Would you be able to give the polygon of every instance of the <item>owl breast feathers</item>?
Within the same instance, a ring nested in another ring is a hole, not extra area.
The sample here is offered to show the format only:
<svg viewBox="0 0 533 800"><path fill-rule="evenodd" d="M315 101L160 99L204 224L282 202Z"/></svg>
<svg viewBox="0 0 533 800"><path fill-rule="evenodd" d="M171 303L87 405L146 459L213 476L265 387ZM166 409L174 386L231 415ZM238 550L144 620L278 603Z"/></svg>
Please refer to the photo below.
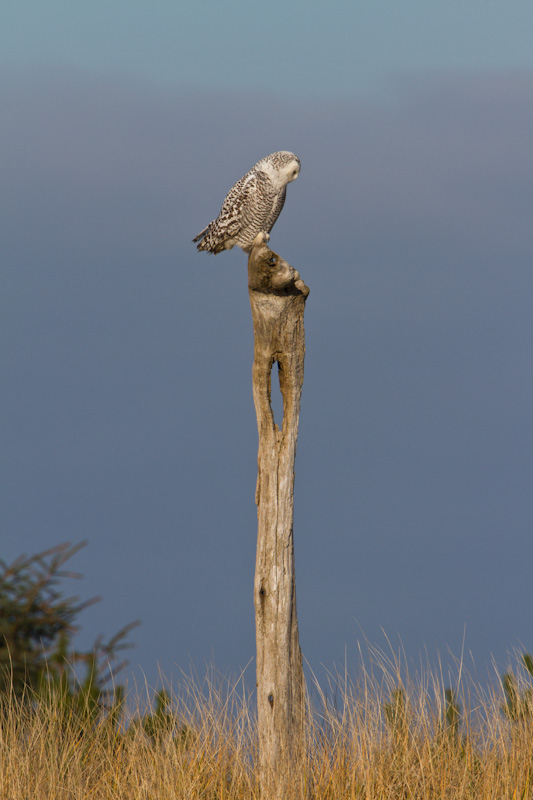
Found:
<svg viewBox="0 0 533 800"><path fill-rule="evenodd" d="M290 151L278 151L262 159L231 188L225 199L218 217L199 233L192 241L197 243L197 250L217 254L238 245L244 252L249 253L256 235L262 231L270 233L284 205L287 185L298 177L300 166L300 159Z"/></svg>

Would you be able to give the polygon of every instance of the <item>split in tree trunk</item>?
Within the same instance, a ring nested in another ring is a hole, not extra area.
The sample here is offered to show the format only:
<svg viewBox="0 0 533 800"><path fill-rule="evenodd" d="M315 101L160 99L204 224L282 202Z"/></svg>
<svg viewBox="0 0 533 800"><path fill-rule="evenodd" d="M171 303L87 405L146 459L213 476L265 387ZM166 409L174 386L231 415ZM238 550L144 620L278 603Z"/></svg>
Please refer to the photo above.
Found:
<svg viewBox="0 0 533 800"><path fill-rule="evenodd" d="M297 769L302 755L299 751L304 735L305 687L297 622L293 530L294 470L297 442L300 401L303 382L305 345L304 328L304 309L309 290L295 270L267 246L268 236L262 232L255 239L248 261L249 292L253 319L254 337L253 391L259 435L258 472L256 499L258 509L258 537L254 589L257 659L257 695L260 785L263 797L269 800L287 800L286 789L289 772ZM277 361L280 387L283 398L283 422L281 431L275 423L271 405L271 370Z"/></svg>

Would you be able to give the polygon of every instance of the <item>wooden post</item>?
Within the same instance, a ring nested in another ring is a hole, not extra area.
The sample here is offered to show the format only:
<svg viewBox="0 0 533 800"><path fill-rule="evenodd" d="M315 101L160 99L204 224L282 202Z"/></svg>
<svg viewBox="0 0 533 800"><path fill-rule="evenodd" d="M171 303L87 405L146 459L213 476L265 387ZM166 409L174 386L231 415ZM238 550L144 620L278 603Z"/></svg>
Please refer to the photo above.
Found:
<svg viewBox="0 0 533 800"><path fill-rule="evenodd" d="M254 590L257 660L257 697L260 781L262 796L267 800L287 800L286 788L290 771L297 769L301 754L305 705L305 686L297 622L293 533L294 469L297 443L300 401L303 382L305 345L304 332L304 309L309 290L295 270L267 246L268 236L262 232L255 238L248 262L248 276L254 335L253 393L259 434L258 471L256 498L258 509L258 535ZM275 424L271 404L271 370L277 361L284 411L282 430Z"/></svg>

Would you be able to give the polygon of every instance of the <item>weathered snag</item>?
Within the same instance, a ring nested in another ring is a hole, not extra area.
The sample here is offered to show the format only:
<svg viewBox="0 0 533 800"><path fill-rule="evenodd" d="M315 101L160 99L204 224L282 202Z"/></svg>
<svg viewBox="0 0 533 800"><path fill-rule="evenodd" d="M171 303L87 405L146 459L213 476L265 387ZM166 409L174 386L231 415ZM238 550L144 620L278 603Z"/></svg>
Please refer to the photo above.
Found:
<svg viewBox="0 0 533 800"><path fill-rule="evenodd" d="M309 290L295 269L267 246L268 234L261 233L255 239L248 259L248 275L254 334L253 392L259 434L258 471L256 498L258 509L258 537L254 588L257 659L257 694L260 778L263 796L269 800L287 798L289 770L294 771L301 755L298 748L303 739L303 722L305 706L305 687L297 623L293 531L294 471L305 354L304 309ZM271 370L278 363L280 387L283 399L283 421L281 431L275 423L271 405Z"/></svg>

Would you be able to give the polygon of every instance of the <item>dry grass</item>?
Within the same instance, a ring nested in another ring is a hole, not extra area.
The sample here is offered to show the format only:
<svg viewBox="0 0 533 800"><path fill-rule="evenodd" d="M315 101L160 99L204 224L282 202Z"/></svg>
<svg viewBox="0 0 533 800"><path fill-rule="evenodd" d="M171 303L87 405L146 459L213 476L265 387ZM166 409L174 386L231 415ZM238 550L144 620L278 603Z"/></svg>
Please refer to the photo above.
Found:
<svg viewBox="0 0 533 800"><path fill-rule="evenodd" d="M511 722L502 712L503 693L481 688L463 674L458 678L457 703L461 711L457 724L445 725L446 707L443 680L430 671L422 678L412 681L393 663L379 663L379 679L363 668L356 683L344 677L329 680L328 699L316 686L312 693L320 710L309 711L306 747L306 767L294 775L290 797L323 800L398 800L434 798L456 800L525 800L533 797L533 726L531 718ZM149 736L138 722L140 711L125 711L119 731L104 722L88 727L78 715L65 713L59 697L37 703L11 698L0 705L0 797L4 800L197 800L260 798L256 775L254 699L246 694L242 682L216 681L212 675L204 682L186 678L173 700L174 718L155 735ZM136 709L142 708L141 693L129 693L128 708L136 694Z"/></svg>

